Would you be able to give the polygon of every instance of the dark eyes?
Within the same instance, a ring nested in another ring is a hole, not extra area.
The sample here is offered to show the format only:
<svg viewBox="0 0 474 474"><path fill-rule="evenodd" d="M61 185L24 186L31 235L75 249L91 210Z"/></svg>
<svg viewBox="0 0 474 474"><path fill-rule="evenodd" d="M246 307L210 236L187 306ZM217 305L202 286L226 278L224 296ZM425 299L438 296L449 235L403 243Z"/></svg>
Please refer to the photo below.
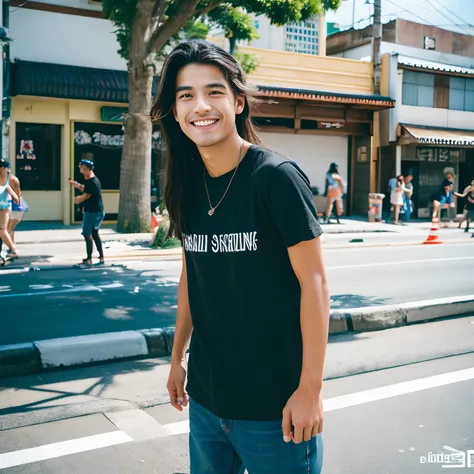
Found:
<svg viewBox="0 0 474 474"><path fill-rule="evenodd" d="M180 96L179 99L185 99L190 98L193 96L189 93L185 93ZM222 92L217 90L209 92L209 95L222 95Z"/></svg>

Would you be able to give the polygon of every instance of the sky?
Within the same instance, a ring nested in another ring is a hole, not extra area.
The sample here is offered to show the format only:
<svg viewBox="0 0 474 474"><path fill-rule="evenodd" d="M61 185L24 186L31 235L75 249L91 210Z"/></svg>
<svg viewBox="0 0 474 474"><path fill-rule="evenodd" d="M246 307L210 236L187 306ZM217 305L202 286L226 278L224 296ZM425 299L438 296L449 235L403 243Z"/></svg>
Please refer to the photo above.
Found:
<svg viewBox="0 0 474 474"><path fill-rule="evenodd" d="M429 24L462 33L474 35L474 0L382 0L382 24L398 17L417 22ZM373 13L373 0L341 0L341 6L337 12L328 12L326 21L337 23L341 29L347 29L352 26L353 8L355 1L355 29L363 28L370 24Z"/></svg>

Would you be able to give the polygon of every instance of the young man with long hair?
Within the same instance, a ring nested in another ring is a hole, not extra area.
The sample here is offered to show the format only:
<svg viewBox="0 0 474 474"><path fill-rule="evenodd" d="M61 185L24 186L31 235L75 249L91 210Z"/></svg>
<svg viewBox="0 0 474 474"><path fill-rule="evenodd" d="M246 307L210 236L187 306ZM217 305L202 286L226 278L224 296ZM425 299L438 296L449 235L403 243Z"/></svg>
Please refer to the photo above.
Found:
<svg viewBox="0 0 474 474"><path fill-rule="evenodd" d="M241 474L246 468L250 474L319 474L322 466L322 444L323 412L321 393L329 321L329 292L319 237L321 233L308 178L294 162L260 145L250 119L250 101L241 67L233 57L211 42L183 42L171 52L164 64L157 97L151 116L159 120L168 155L165 189L165 198L171 221L183 243L183 267L178 289L178 308L168 387L171 404L180 411L189 404L191 474ZM189 361L185 357L189 342Z"/></svg>

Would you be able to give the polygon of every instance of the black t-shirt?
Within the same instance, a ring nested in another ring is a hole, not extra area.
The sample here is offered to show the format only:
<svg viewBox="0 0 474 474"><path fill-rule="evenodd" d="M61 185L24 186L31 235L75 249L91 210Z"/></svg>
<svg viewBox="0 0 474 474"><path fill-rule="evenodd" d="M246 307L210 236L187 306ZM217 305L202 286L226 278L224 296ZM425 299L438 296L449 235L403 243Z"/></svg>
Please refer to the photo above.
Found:
<svg viewBox="0 0 474 474"><path fill-rule="evenodd" d="M90 198L84 201L84 212L93 213L100 212L104 211L102 196L101 184L98 178L95 176L85 181L84 188L84 193L90 194Z"/></svg>
<svg viewBox="0 0 474 474"><path fill-rule="evenodd" d="M309 180L295 163L276 153L253 145L247 152L223 201L212 216L208 215L209 205L204 183L202 161L197 162L187 192L183 238L188 278L188 293L193 325L189 359L187 391L196 401L221 418L252 420L269 420L281 418L284 406L298 386L302 367L302 339L300 321L300 307L301 289L290 262L287 248L320 235L322 230L318 222ZM206 179L212 204L216 205L227 187L233 171L214 179L206 171Z"/></svg>

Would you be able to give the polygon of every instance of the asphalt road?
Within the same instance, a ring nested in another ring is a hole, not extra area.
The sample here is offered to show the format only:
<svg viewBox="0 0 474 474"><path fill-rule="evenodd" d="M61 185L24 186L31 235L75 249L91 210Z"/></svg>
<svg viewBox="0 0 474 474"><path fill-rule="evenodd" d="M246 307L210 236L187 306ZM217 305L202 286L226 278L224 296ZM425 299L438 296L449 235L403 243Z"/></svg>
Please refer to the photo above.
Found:
<svg viewBox="0 0 474 474"><path fill-rule="evenodd" d="M0 345L18 343L53 338L173 325L176 308L176 295L181 263L178 259L151 259L141 262L129 262L84 270L67 267L29 272L12 270L0 271L0 301L2 328L0 335ZM455 245L383 247L324 250L330 282L333 308L352 308L472 294L474 289L472 270L474 262L474 245L469 242Z"/></svg>
<svg viewBox="0 0 474 474"><path fill-rule="evenodd" d="M474 467L474 449L472 395L474 388L474 317L435 322L362 335L331 337L328 347L323 390L324 408L324 457L323 474L433 474L446 472L444 466L459 467L459 472L472 472L467 459ZM86 472L106 474L166 474L189 473L188 444L188 410L178 413L168 404L165 386L169 368L168 359L150 359L2 380L0 392L0 472L7 474L81 474ZM454 455L444 462L436 462L436 454Z"/></svg>

